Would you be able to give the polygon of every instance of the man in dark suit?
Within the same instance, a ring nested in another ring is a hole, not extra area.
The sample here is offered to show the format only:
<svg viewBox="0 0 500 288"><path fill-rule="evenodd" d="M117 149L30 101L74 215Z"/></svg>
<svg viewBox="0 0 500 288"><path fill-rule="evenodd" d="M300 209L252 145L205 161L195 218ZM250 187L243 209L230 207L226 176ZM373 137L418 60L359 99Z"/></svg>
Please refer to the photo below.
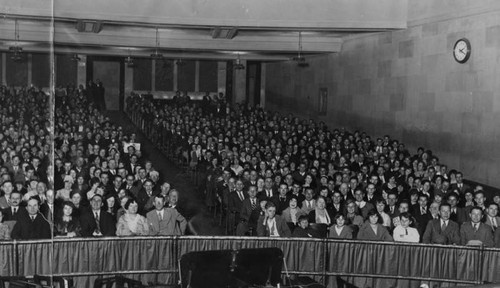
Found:
<svg viewBox="0 0 500 288"><path fill-rule="evenodd" d="M428 208L428 196L425 194L419 194L418 204L412 206L412 211L411 213L414 217L418 224L419 235L423 235L424 234L427 224L431 219L432 221L432 216Z"/></svg>
<svg viewBox="0 0 500 288"><path fill-rule="evenodd" d="M82 228L82 237L89 237L116 236L116 225L112 215L102 209L103 203L103 197L99 194L95 194L90 201L92 209L90 213L85 213L82 215L80 220Z"/></svg>
<svg viewBox="0 0 500 288"><path fill-rule="evenodd" d="M143 188L139 190L139 192L137 196L137 201L139 205L139 209L140 213L145 215L145 214L153 209L153 205L155 193L159 193L154 191L153 190L153 183L151 180L147 179L143 184Z"/></svg>
<svg viewBox="0 0 500 288"><path fill-rule="evenodd" d="M265 205L266 211L266 215L260 216L258 220L257 227L257 236L280 237L291 237L291 232L289 228L287 222L278 215L276 215L276 205L272 202L267 202L266 207Z"/></svg>
<svg viewBox="0 0 500 288"><path fill-rule="evenodd" d="M492 230L489 226L481 222L483 216L483 212L481 208L477 207L473 207L469 215L471 220L466 222L462 224L460 231L461 245L483 245L487 247L494 247L494 242Z"/></svg>
<svg viewBox="0 0 500 288"><path fill-rule="evenodd" d="M259 192L257 196L259 199L260 200L265 199L269 201L272 201L273 197L276 193L277 194L275 190L273 179L269 177L268 176L265 180L264 185L264 191Z"/></svg>
<svg viewBox="0 0 500 288"><path fill-rule="evenodd" d="M240 213L242 209L243 202L246 197L243 191L244 184L243 184L242 180L237 180L235 184L235 191L229 193L228 198L228 207L229 215L228 221L229 233L233 233L238 220L240 220Z"/></svg>
<svg viewBox="0 0 500 288"><path fill-rule="evenodd" d="M287 197L288 188L286 184L282 183L279 188L278 193L279 194L274 195L272 199L271 200L276 206L276 214L281 215L283 210L284 210L288 207L289 203L289 197Z"/></svg>
<svg viewBox="0 0 500 288"><path fill-rule="evenodd" d="M39 212L39 204L38 200L34 199L30 199L27 204L27 213L21 215L19 219L14 226L11 235L12 239L22 240L37 239L47 239L51 238L51 230L49 224Z"/></svg>
<svg viewBox="0 0 500 288"><path fill-rule="evenodd" d="M450 190L452 190L457 189L460 193L461 197L462 196L466 193L464 192L471 189L472 188L468 185L463 183L463 176L462 172L457 172L456 175L456 183L451 185L450 186Z"/></svg>
<svg viewBox="0 0 500 288"><path fill-rule="evenodd" d="M55 203L54 204L55 198L54 192L52 189L48 189L46 193L46 200L40 207L40 211L45 218L49 223L53 223L54 219L56 218L56 214Z"/></svg>
<svg viewBox="0 0 500 288"><path fill-rule="evenodd" d="M425 232L422 238L422 243L433 244L459 244L460 242L459 226L454 220L450 220L451 212L451 208L450 204L444 203L440 205L440 219L434 219L428 222Z"/></svg>
<svg viewBox="0 0 500 288"><path fill-rule="evenodd" d="M490 226L491 227L493 232L498 229L498 228L500 224L500 218L498 215L498 210L499 206L497 203L491 202L487 207L486 212L487 212L485 217L484 218L484 223Z"/></svg>
<svg viewBox="0 0 500 288"><path fill-rule="evenodd" d="M303 194L301 190L301 186L297 183L294 182L292 185L292 189L293 190L289 191L288 196L289 198L293 197L297 198L297 200L299 208L301 207L302 203L305 199L305 195Z"/></svg>
<svg viewBox="0 0 500 288"><path fill-rule="evenodd" d="M257 222L260 215L261 209L259 201L260 200L256 197L257 193L257 187L252 185L248 187L248 197L242 203L242 207L240 213L240 222L237 227L236 235L243 236L251 230L252 235L256 235Z"/></svg>
<svg viewBox="0 0 500 288"><path fill-rule="evenodd" d="M2 210L4 216L3 220L6 221L18 221L22 216L22 214L26 214L26 209L20 206L21 201L22 197L20 192L16 191L11 192L10 201L11 206Z"/></svg>
<svg viewBox="0 0 500 288"><path fill-rule="evenodd" d="M450 192L447 197L447 202L449 203L451 207L451 211L450 220L451 220L458 223L459 227L465 222L468 221L468 217L466 212L464 208L456 206L458 205L459 198L458 194L454 193L455 192Z"/></svg>

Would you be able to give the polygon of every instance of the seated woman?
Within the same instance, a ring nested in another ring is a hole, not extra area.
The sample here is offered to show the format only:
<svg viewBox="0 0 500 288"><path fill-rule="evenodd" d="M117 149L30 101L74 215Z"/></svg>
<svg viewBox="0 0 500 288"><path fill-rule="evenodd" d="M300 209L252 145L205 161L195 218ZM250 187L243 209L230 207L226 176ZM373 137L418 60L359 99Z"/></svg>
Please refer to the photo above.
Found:
<svg viewBox="0 0 500 288"><path fill-rule="evenodd" d="M357 213L357 206L354 200L349 198L346 202L346 208L345 217L346 223L344 224L348 226L352 229L353 233L353 237L356 237L355 236L359 230L359 229L363 224L363 217Z"/></svg>
<svg viewBox="0 0 500 288"><path fill-rule="evenodd" d="M326 202L324 198L320 196L319 196L316 201L316 205L315 209L309 212L309 222L312 223L320 223L325 224L329 226L332 224L332 217L329 212L326 208Z"/></svg>
<svg viewBox="0 0 500 288"><path fill-rule="evenodd" d="M357 238L359 240L368 240L389 241L393 241L393 239L386 228L380 224L382 219L374 208L368 212L368 219L360 228Z"/></svg>
<svg viewBox="0 0 500 288"><path fill-rule="evenodd" d="M339 213L334 216L335 224L330 228L329 237L329 238L338 239L352 239L353 237L352 229L348 226L345 226L345 217L341 214Z"/></svg>
<svg viewBox="0 0 500 288"><path fill-rule="evenodd" d="M73 214L75 207L73 203L69 201L65 201L62 205L62 212L59 217L56 218L54 222L54 232L55 236L74 237L81 237L81 228L79 220L73 216Z"/></svg>
<svg viewBox="0 0 500 288"><path fill-rule="evenodd" d="M149 227L146 218L143 216L138 214L138 204L135 199L129 199L124 206L126 213L122 216L120 218L117 225L117 230L116 235L119 236L149 235Z"/></svg>
<svg viewBox="0 0 500 288"><path fill-rule="evenodd" d="M408 242L419 243L420 237L418 230L409 226L413 223L413 218L408 212L404 212L399 215L399 220L400 224L394 228L393 235L394 241L404 242Z"/></svg>
<svg viewBox="0 0 500 288"><path fill-rule="evenodd" d="M0 241L3 240L9 240L11 239L10 234L10 228L7 224L3 223L3 210L0 209Z"/></svg>
<svg viewBox="0 0 500 288"><path fill-rule="evenodd" d="M289 207L288 207L282 212L282 216L287 223L293 223L294 227L297 224L299 217L307 214L299 207L298 206L298 202L296 197L292 197L289 201Z"/></svg>

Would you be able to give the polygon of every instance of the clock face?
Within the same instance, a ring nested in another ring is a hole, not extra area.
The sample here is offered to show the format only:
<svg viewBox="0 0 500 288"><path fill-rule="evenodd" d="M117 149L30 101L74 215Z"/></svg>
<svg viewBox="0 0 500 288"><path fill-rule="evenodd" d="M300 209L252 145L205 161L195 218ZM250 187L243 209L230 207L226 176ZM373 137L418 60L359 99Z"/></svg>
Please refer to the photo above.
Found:
<svg viewBox="0 0 500 288"><path fill-rule="evenodd" d="M456 61L460 63L464 63L468 60L470 56L471 50L470 42L466 39L464 38L459 40L455 43L455 45L453 50L453 54Z"/></svg>

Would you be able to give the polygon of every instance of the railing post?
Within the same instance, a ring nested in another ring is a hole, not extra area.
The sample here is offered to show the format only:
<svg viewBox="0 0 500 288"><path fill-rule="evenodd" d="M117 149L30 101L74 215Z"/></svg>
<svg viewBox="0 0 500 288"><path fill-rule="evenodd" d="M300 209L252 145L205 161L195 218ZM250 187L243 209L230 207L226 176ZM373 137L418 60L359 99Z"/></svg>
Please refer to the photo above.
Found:
<svg viewBox="0 0 500 288"><path fill-rule="evenodd" d="M328 243L327 238L324 238L322 242L323 242L324 247L323 256L322 275L323 275L322 283L326 288L327 278L327 262L329 259L328 247Z"/></svg>
<svg viewBox="0 0 500 288"><path fill-rule="evenodd" d="M19 273L19 256L18 245L17 240L13 240L14 260L15 270L15 274L16 276L20 276Z"/></svg>
<svg viewBox="0 0 500 288"><path fill-rule="evenodd" d="M477 284L483 284L483 280L484 254L484 245L481 245L479 251L479 268L477 272L477 278L476 280Z"/></svg>

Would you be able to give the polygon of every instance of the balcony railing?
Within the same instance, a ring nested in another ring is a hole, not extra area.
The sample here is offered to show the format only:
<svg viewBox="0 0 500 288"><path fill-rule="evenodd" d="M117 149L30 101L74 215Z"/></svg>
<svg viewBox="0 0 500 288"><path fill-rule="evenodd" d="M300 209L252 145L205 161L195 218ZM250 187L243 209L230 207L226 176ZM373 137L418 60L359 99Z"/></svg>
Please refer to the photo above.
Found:
<svg viewBox="0 0 500 288"><path fill-rule="evenodd" d="M51 275L67 277L73 277L76 287L90 287L97 277L109 275L126 275L146 283L176 284L178 280L178 261L183 254L193 251L275 247L280 248L284 253L284 262L290 275L308 275L329 286L333 285L337 276L344 281L359 287L418 287L421 282L476 284L487 282L500 284L500 250L481 247L472 247L345 240L323 239L240 237L213 237L190 236L152 237L73 238L48 240L0 242L0 276L10 276Z"/></svg>

